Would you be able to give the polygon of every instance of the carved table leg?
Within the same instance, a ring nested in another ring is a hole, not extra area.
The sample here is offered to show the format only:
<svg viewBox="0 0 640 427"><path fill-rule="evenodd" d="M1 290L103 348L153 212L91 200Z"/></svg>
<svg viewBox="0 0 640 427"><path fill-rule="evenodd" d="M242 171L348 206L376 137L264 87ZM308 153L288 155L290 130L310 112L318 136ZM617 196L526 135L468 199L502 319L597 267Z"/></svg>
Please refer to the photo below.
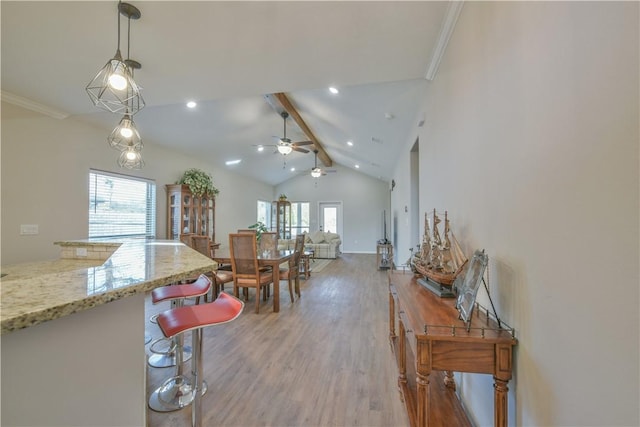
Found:
<svg viewBox="0 0 640 427"><path fill-rule="evenodd" d="M390 343L393 347L393 339L396 338L395 325L395 301L392 294L390 292L389 294L389 337Z"/></svg>
<svg viewBox="0 0 640 427"><path fill-rule="evenodd" d="M398 385L400 390L404 390L407 384L406 369L406 334L404 325L400 320L399 325L398 350L398 366L399 370Z"/></svg>
<svg viewBox="0 0 640 427"><path fill-rule="evenodd" d="M429 383L430 381L429 374L423 375L419 373L417 375L417 427L427 427L429 424L430 403L429 388Z"/></svg>
<svg viewBox="0 0 640 427"><path fill-rule="evenodd" d="M496 427L507 427L508 409L508 405L507 401L508 397L508 390L507 381L501 380L495 377L494 378L494 419Z"/></svg>
<svg viewBox="0 0 640 427"><path fill-rule="evenodd" d="M449 389L453 391L457 390L456 389L456 386L453 374L453 371L445 371L444 382L445 386Z"/></svg>

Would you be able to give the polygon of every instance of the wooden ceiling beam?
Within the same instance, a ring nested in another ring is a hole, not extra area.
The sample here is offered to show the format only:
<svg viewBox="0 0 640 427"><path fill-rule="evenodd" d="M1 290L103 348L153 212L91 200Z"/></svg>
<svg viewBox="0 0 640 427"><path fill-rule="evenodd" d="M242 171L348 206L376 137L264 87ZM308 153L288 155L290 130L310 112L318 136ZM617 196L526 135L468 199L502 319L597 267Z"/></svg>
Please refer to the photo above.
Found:
<svg viewBox="0 0 640 427"><path fill-rule="evenodd" d="M289 116L293 118L296 123L309 140L312 141L314 146L318 152L318 159L327 167L331 167L334 163L321 144L299 114L288 98L285 93L274 93L272 95L289 115Z"/></svg>

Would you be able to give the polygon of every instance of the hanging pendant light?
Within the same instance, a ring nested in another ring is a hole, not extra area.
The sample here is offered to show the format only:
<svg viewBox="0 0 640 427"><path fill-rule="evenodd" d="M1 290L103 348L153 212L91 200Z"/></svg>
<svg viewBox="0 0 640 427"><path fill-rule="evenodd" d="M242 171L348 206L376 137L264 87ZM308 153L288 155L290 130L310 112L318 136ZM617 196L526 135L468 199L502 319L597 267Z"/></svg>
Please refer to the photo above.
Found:
<svg viewBox="0 0 640 427"><path fill-rule="evenodd" d="M139 133L131 115L125 114L124 116L108 137L107 140L111 148L121 151L125 151L132 146L142 150L143 144Z"/></svg>
<svg viewBox="0 0 640 427"><path fill-rule="evenodd" d="M127 107L124 116L116 127L107 138L110 147L122 151L129 151L133 148L141 155L141 150L143 146L141 138L133 119L133 114L129 111L135 111L135 107L127 103ZM141 69L141 63L130 58L130 22L133 14L128 13L128 32L127 59L124 61L128 67L128 71L133 79L134 69ZM130 153L128 157L134 157ZM142 100L141 96L139 99Z"/></svg>
<svg viewBox="0 0 640 427"><path fill-rule="evenodd" d="M118 41L116 53L86 86L86 90L90 98L95 105L108 111L115 113L127 112L133 115L145 106L140 93L140 89L135 82L127 64L123 59L120 50L120 16L121 14L131 19L139 19L141 15L139 10L135 7L127 3L118 2Z"/></svg>
<svg viewBox="0 0 640 427"><path fill-rule="evenodd" d="M141 147L137 148L132 145L120 153L118 160L118 164L121 168L132 169L142 169L145 165L140 151Z"/></svg>

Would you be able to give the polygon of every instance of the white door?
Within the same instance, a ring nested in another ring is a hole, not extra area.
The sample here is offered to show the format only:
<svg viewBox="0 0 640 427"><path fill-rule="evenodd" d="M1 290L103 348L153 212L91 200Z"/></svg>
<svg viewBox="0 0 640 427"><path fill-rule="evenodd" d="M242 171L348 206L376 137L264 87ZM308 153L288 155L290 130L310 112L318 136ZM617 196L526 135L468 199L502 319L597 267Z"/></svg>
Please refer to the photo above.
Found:
<svg viewBox="0 0 640 427"><path fill-rule="evenodd" d="M342 202L319 202L319 229L322 231L336 233L342 236Z"/></svg>

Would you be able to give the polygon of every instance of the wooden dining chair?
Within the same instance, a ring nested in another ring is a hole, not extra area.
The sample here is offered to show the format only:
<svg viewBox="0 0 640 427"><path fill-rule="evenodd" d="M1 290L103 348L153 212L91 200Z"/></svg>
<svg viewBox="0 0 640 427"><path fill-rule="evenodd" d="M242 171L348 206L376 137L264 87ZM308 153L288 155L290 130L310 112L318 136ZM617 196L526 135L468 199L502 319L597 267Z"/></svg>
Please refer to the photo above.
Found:
<svg viewBox="0 0 640 427"><path fill-rule="evenodd" d="M180 234L180 241L189 247L193 248L193 242L192 237L196 234L192 233L183 233L185 234Z"/></svg>
<svg viewBox="0 0 640 427"><path fill-rule="evenodd" d="M211 240L209 236L203 235L195 235L195 234L191 236L192 244L192 248L204 255L210 258L212 257L211 246Z"/></svg>
<svg viewBox="0 0 640 427"><path fill-rule="evenodd" d="M224 285L233 281L232 271L228 270L219 269L210 273L210 277L213 279L212 296L212 301L216 298L220 291L224 291ZM211 240L209 236L197 235L192 235L191 237L193 244L193 249L210 258L213 257L211 246ZM205 301L208 301L208 297L205 295Z"/></svg>
<svg viewBox="0 0 640 427"><path fill-rule="evenodd" d="M292 286L295 283L295 292L299 299L300 297L300 287L299 283L300 269L300 261L304 245L304 235L301 234L296 237L293 256L288 260L288 268L280 268L279 275L280 280L286 280L288 281L290 297L292 304L294 301L294 294Z"/></svg>
<svg viewBox="0 0 640 427"><path fill-rule="evenodd" d="M238 228L237 233L249 234L253 234L255 235L257 234L257 230L255 229L239 229Z"/></svg>
<svg viewBox="0 0 640 427"><path fill-rule="evenodd" d="M275 232L263 232L260 237L259 246L259 251L269 251L277 249L278 238L278 234Z"/></svg>
<svg viewBox="0 0 640 427"><path fill-rule="evenodd" d="M255 295L255 312L259 314L260 296L260 291L267 288L273 281L272 273L261 270L258 264L257 253L257 242L255 234L239 233L229 234L229 243L234 285L234 295L239 298L239 289L244 288L248 289L253 288L256 290Z"/></svg>

